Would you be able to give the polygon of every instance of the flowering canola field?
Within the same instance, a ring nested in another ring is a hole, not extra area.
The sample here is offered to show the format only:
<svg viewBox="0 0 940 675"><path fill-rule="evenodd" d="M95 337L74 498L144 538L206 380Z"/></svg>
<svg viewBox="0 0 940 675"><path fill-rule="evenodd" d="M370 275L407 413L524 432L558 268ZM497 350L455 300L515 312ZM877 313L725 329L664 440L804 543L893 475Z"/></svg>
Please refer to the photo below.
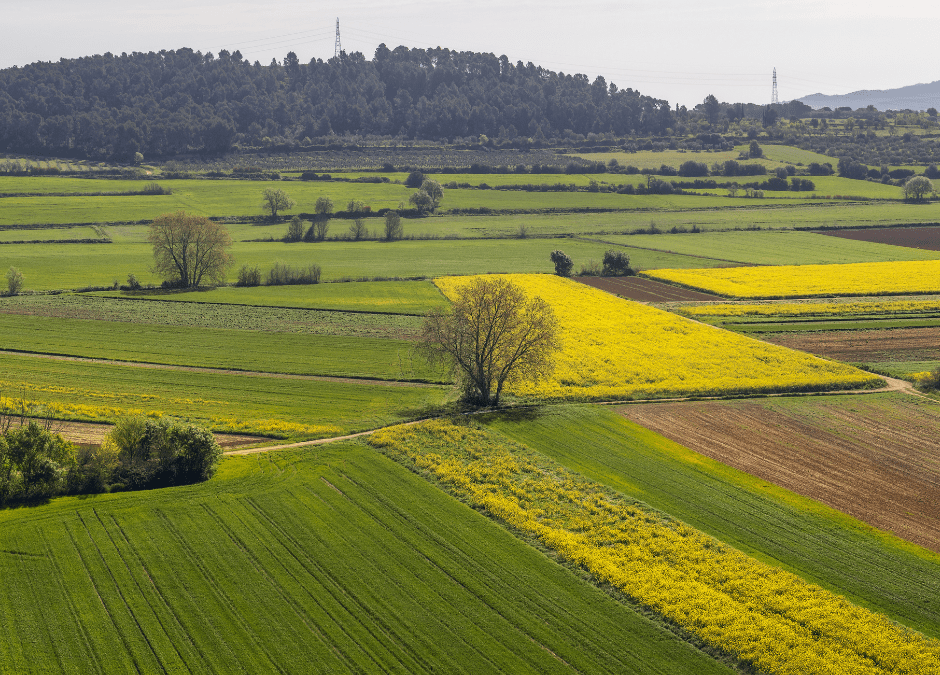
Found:
<svg viewBox="0 0 940 675"><path fill-rule="evenodd" d="M689 395L722 395L731 393L849 389L877 385L881 378L854 368L708 326L641 304L626 300L555 275L503 275L530 295L541 297L553 307L559 322L562 346L552 378L536 383L518 383L509 390L516 395L557 399L637 399ZM467 282L467 277L444 277L434 282L452 299Z"/></svg>
<svg viewBox="0 0 940 675"><path fill-rule="evenodd" d="M940 300L896 300L874 301L820 302L745 304L747 303L725 304L712 304L684 307L682 313L692 316L761 316L784 317L897 314L897 315L932 312L940 312Z"/></svg>
<svg viewBox="0 0 940 675"><path fill-rule="evenodd" d="M613 584L630 597L660 613L708 643L755 664L761 671L782 675L896 673L928 675L940 673L940 642L894 623L886 617L851 604L846 599L791 574L758 561L691 528L568 471L536 453L484 430L439 419L417 425L392 427L375 432L368 441L399 461L409 462L439 479L451 492L529 535L591 572L599 580Z"/></svg>
<svg viewBox="0 0 940 675"><path fill-rule="evenodd" d="M835 295L874 295L940 293L940 260L923 261L858 263L830 265L773 266L682 270L678 269L662 269L643 272L643 276L678 283L693 288L729 297L746 298L778 298Z"/></svg>

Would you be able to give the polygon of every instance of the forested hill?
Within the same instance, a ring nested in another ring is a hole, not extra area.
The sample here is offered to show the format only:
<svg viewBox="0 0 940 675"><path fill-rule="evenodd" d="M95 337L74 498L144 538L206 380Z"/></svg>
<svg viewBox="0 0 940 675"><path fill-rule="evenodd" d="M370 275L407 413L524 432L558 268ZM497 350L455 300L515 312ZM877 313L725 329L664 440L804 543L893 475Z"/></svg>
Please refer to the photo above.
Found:
<svg viewBox="0 0 940 675"><path fill-rule="evenodd" d="M224 152L235 143L245 145L302 143L335 133L452 140L483 135L493 138L531 137L539 140L574 133L661 133L674 122L669 103L583 75L570 75L488 54L434 49L387 48L383 43L370 61L359 52L302 65L291 51L282 63L252 64L236 52L221 51L218 56L186 49L115 56L108 54L0 70L0 151L129 161L137 151L152 159L195 151Z"/></svg>

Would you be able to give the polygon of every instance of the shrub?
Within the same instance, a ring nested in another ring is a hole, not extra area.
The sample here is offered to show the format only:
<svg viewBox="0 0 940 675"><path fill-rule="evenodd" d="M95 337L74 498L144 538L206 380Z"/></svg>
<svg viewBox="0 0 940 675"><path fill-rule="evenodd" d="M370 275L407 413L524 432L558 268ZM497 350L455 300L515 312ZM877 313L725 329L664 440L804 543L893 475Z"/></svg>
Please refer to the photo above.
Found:
<svg viewBox="0 0 940 675"><path fill-rule="evenodd" d="M319 265L313 264L305 268L295 268L287 264L280 262L276 262L274 266L269 271L267 279L267 285L271 286L280 285L289 285L312 284L320 283L321 269Z"/></svg>
<svg viewBox="0 0 940 675"><path fill-rule="evenodd" d="M172 190L164 187L155 182L150 182L145 185L143 189L143 193L149 195L167 195L172 194Z"/></svg>
<svg viewBox="0 0 940 675"><path fill-rule="evenodd" d="M222 451L209 430L166 417L156 420L138 416L120 418L105 442L113 446L110 452L116 451L119 462L113 474L123 485L131 489L149 488L192 483L206 480L212 476Z"/></svg>
<svg viewBox="0 0 940 675"><path fill-rule="evenodd" d="M587 263L582 265L580 271L578 272L578 276L602 276L602 270L600 265L595 259L589 259Z"/></svg>
<svg viewBox="0 0 940 675"><path fill-rule="evenodd" d="M405 182L405 186L411 188L420 188L425 179L423 173L419 171L412 171L409 175Z"/></svg>
<svg viewBox="0 0 940 675"><path fill-rule="evenodd" d="M16 268L11 266L8 271L6 276L7 278L8 294L12 296L18 295L22 290L24 282L24 275Z"/></svg>
<svg viewBox="0 0 940 675"><path fill-rule="evenodd" d="M940 387L940 366L918 380L918 387L925 391L937 391Z"/></svg>
<svg viewBox="0 0 940 675"><path fill-rule="evenodd" d="M75 447L60 436L32 421L20 427L8 429L0 437L0 503L46 499L64 491L68 472L75 462Z"/></svg>
<svg viewBox="0 0 940 675"><path fill-rule="evenodd" d="M573 264L572 259L563 252L559 250L556 250L550 253L550 258L555 267L556 274L563 277L570 277Z"/></svg>
<svg viewBox="0 0 940 675"><path fill-rule="evenodd" d="M678 175L686 177L696 177L707 176L709 173L708 167L706 163L689 160L681 164L678 171Z"/></svg>
<svg viewBox="0 0 940 675"><path fill-rule="evenodd" d="M141 288L141 284L135 274L129 272L127 279L127 285L128 289L133 290L138 290Z"/></svg>
<svg viewBox="0 0 940 675"><path fill-rule="evenodd" d="M605 276L631 276L635 274L634 270L630 266L630 259L628 255L621 251L611 250L607 250L604 255L603 260L603 267L602 274Z"/></svg>
<svg viewBox="0 0 940 675"><path fill-rule="evenodd" d="M298 216L294 216L290 221L287 232L284 238L284 242L297 242L304 238L304 226L302 221Z"/></svg>
<svg viewBox="0 0 940 675"><path fill-rule="evenodd" d="M253 267L249 267L248 265L243 265L239 271L236 286L243 287L250 287L259 286L261 282L261 275L260 270L257 266Z"/></svg>

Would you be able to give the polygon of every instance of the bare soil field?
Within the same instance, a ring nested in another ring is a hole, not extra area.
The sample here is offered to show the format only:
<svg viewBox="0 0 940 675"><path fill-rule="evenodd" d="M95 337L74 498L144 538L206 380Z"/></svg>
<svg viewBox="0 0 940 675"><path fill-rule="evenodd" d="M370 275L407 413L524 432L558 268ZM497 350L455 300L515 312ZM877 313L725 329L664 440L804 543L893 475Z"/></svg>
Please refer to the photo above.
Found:
<svg viewBox="0 0 940 675"><path fill-rule="evenodd" d="M940 327L921 328L803 333L765 335L760 338L771 343L807 352L823 357L851 363L865 363L895 361L927 361L940 360Z"/></svg>
<svg viewBox="0 0 940 675"><path fill-rule="evenodd" d="M96 445L102 443L105 437L113 426L105 424L74 422L52 421L51 431L58 433L67 440L79 444ZM247 435L225 434L214 434L217 441L224 450L229 450L246 446L273 441L269 438Z"/></svg>
<svg viewBox="0 0 940 675"><path fill-rule="evenodd" d="M575 277L576 280L588 286L632 300L643 302L702 301L725 300L721 297L689 289L674 286L645 278L635 277Z"/></svg>
<svg viewBox="0 0 940 675"><path fill-rule="evenodd" d="M929 250L940 251L940 227L935 226L927 227L889 228L874 228L862 230L839 230L819 231L818 233L852 240L894 245Z"/></svg>
<svg viewBox="0 0 940 675"><path fill-rule="evenodd" d="M828 505L873 526L940 553L940 406L936 402L895 393L865 396L813 397L633 405L618 409L625 417L704 455L789 490Z"/></svg>

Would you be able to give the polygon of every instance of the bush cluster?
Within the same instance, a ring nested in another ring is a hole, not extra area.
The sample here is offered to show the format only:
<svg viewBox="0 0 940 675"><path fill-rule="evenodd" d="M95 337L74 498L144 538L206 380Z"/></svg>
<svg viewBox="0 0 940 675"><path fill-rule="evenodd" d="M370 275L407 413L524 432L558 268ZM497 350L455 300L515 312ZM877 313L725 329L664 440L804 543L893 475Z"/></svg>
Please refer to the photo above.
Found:
<svg viewBox="0 0 940 675"><path fill-rule="evenodd" d="M212 476L223 451L209 430L169 418L153 419L137 416L121 418L100 446L71 444L46 426L33 421L13 427L10 416L2 417L4 430L0 434L0 505L39 501L66 494L89 494L130 489L144 489L194 483L206 480Z"/></svg>

